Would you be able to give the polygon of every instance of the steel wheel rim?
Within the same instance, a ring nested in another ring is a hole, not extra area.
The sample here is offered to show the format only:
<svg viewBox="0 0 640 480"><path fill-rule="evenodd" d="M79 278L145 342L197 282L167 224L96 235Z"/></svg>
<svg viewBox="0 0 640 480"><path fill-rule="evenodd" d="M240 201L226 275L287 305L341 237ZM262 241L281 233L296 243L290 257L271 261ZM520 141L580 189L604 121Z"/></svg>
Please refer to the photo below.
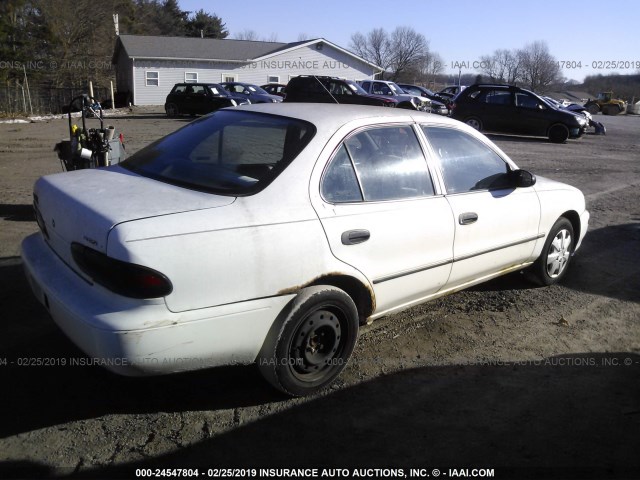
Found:
<svg viewBox="0 0 640 480"><path fill-rule="evenodd" d="M550 245L547 254L546 269L550 278L557 278L564 272L571 256L571 246L572 242L571 233L566 229L561 229L556 235Z"/></svg>
<svg viewBox="0 0 640 480"><path fill-rule="evenodd" d="M466 124L477 130L480 130L480 122L476 119L470 119L466 121Z"/></svg>
<svg viewBox="0 0 640 480"><path fill-rule="evenodd" d="M342 352L344 343L342 332L343 328L339 313L323 308L310 313L304 320L295 332L289 351L289 365L293 373L299 380L312 381L322 377L328 371L340 365L339 359Z"/></svg>

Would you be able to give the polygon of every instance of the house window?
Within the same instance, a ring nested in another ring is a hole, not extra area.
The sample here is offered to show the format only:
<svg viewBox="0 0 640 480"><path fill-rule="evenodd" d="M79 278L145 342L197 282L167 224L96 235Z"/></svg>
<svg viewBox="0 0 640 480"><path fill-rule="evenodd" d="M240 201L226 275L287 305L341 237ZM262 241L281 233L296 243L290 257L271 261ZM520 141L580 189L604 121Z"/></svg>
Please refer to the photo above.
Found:
<svg viewBox="0 0 640 480"><path fill-rule="evenodd" d="M185 80L184 78L185 83L198 83L198 73L196 72L185 72Z"/></svg>
<svg viewBox="0 0 640 480"><path fill-rule="evenodd" d="M145 74L146 86L159 86L159 72L157 71L146 71Z"/></svg>
<svg viewBox="0 0 640 480"><path fill-rule="evenodd" d="M267 83L280 83L280 78L279 76L275 76L269 75L267 81Z"/></svg>
<svg viewBox="0 0 640 480"><path fill-rule="evenodd" d="M236 74L224 73L222 75L222 82L237 82L237 76Z"/></svg>

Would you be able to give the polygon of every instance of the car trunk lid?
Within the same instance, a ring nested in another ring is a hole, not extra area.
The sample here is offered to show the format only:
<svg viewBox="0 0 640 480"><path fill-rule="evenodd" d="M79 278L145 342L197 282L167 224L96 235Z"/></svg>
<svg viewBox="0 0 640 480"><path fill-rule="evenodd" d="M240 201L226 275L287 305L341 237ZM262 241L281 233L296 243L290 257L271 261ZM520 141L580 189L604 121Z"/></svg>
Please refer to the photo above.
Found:
<svg viewBox="0 0 640 480"><path fill-rule="evenodd" d="M120 167L116 166L106 169L83 170L46 176L39 179L34 186L34 206L39 226L49 245L65 262L77 271L71 256L70 245L76 242L106 254L108 234L117 225L124 222L190 211L220 207L233 203L236 198L194 191L167 184L138 175Z"/></svg>

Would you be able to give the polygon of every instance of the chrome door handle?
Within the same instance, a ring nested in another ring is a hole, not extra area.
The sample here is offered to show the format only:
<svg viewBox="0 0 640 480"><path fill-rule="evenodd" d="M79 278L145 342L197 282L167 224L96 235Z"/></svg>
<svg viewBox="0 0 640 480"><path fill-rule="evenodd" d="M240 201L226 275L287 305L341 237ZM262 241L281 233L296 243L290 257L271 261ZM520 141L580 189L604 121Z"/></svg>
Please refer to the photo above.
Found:
<svg viewBox="0 0 640 480"><path fill-rule="evenodd" d="M356 229L343 232L341 236L341 240L342 244L347 245L353 245L365 242L370 238L370 231L363 229Z"/></svg>
<svg viewBox="0 0 640 480"><path fill-rule="evenodd" d="M478 215L474 212L466 212L459 215L459 221L460 225L468 225L474 223L479 219Z"/></svg>

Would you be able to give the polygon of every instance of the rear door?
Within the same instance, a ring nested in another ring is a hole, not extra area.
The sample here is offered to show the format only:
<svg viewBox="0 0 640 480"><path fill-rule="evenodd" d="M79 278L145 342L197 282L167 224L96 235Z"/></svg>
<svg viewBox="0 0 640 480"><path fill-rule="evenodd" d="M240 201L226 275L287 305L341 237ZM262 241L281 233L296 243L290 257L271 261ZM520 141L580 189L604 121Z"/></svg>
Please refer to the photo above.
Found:
<svg viewBox="0 0 640 480"><path fill-rule="evenodd" d="M331 250L336 257L360 271L370 280L375 294L378 313L409 304L436 292L447 282L451 267L454 224L450 206L444 196L436 190L416 133L410 124L393 124L360 129L348 134L335 149L316 186L320 192L312 192L312 201L325 231Z"/></svg>
<svg viewBox="0 0 640 480"><path fill-rule="evenodd" d="M502 132L509 132L513 130L512 120L514 107L513 106L513 101L511 92L505 89L497 89L495 90L486 90L479 96L477 105L479 110L479 116L483 124L483 130Z"/></svg>

